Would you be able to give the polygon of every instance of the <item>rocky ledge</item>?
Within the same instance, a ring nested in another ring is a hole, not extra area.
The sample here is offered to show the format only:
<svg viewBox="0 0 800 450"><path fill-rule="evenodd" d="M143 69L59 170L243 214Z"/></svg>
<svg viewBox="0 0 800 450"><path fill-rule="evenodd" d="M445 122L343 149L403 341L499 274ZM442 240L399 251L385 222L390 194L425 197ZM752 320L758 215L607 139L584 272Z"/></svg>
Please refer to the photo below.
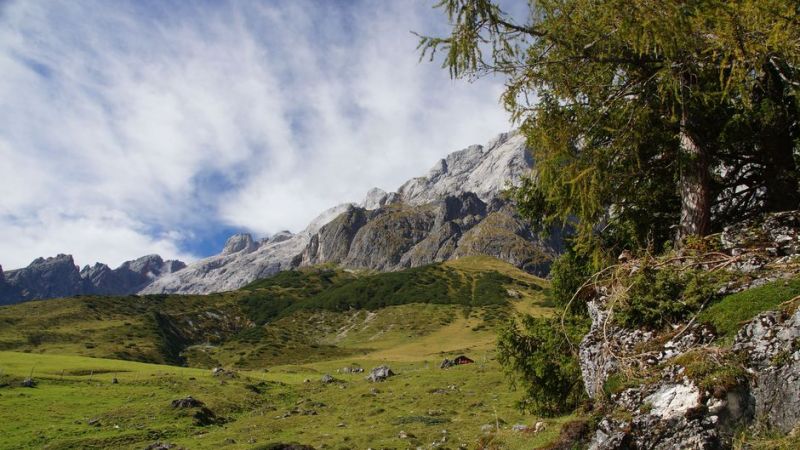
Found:
<svg viewBox="0 0 800 450"><path fill-rule="evenodd" d="M740 297L750 304L733 305L738 310L754 309L751 316L734 334L725 336L702 316L703 305L680 321L664 327L626 327L617 315L626 302L620 280L644 270L647 260L623 260L614 269L618 275L613 281L593 286L588 308L593 325L578 349L586 393L593 399L600 416L595 433L589 445L593 449L706 449L731 448L735 433L745 430L756 435L764 431L783 433L797 432L800 417L800 296L772 302L772 309L759 313L751 298ZM717 300L733 293L748 291L764 285L787 287L800 271L800 211L772 215L725 229L712 250L680 252L655 264L656 270L692 270L725 272L725 281L714 296ZM771 296L773 291L760 291Z"/></svg>

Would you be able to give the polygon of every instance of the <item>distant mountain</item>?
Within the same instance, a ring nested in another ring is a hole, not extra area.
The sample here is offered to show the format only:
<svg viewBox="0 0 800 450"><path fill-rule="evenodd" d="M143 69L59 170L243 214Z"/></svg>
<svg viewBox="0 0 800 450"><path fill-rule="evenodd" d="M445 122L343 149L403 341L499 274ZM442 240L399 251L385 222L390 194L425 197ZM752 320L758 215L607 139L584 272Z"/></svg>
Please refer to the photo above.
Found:
<svg viewBox="0 0 800 450"><path fill-rule="evenodd" d="M289 269L323 263L334 263L346 268L385 270L397 270L470 255L486 255L500 258L532 273L545 274L553 257L562 249L558 233L546 241L540 240L501 195L504 189L517 182L534 167L527 150L524 136L513 132L501 134L485 146L475 145L453 153L436 163L426 176L411 179L390 193L374 187L360 204L343 204L325 211L304 230L294 235L287 231L257 242L245 233L232 236L221 253L191 264L185 269L160 277L143 289L141 293L206 293L237 289L252 281Z"/></svg>
<svg viewBox="0 0 800 450"><path fill-rule="evenodd" d="M295 234L285 230L258 242L245 232L229 238L221 253L187 265L179 261L164 261L156 254L126 262L116 269L100 263L79 270L69 255L37 259L26 268L0 273L0 305L28 300L86 294L123 295L133 293L185 293L200 294L237 289L253 281L285 270L324 263L333 263L344 268L392 271L473 255L486 255L501 259L531 273L545 275L554 256L561 251L561 237L556 231L546 240L539 238L516 212L514 206L502 197L502 192L532 170L534 164L526 148L524 136L515 131L500 135L484 146L476 145L452 153L435 164L425 176L410 179L393 192L372 188L360 204L346 203L325 210L303 230Z"/></svg>
<svg viewBox="0 0 800 450"><path fill-rule="evenodd" d="M75 264L71 255L60 254L55 257L46 258L38 258L25 268L3 272L0 266L0 305L9 304L30 300L89 294L112 295L124 295L138 292L160 276L187 267L183 262L171 260L164 261L159 255L150 255L126 262L116 269L110 269L107 265L98 263L91 267L87 265L81 271Z"/></svg>

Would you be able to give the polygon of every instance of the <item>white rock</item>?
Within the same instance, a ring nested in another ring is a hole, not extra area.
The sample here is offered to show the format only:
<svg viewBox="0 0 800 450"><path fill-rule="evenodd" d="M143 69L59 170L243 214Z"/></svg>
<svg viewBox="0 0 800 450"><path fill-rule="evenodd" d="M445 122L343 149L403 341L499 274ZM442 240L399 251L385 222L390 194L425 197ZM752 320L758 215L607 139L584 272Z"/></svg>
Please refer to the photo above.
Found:
<svg viewBox="0 0 800 450"><path fill-rule="evenodd" d="M645 399L645 403L649 403L652 407L650 414L661 417L664 420L684 415L690 409L699 406L699 391L697 387L690 383L688 384L665 385Z"/></svg>

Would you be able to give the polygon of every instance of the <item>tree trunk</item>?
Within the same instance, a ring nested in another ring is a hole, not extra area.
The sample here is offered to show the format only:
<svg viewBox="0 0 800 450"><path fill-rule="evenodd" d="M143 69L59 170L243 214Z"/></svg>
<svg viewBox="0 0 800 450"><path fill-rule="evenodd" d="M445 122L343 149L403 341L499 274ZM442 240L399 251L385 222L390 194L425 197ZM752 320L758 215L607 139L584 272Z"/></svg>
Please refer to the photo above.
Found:
<svg viewBox="0 0 800 450"><path fill-rule="evenodd" d="M690 131L689 126L688 115L685 105L680 124L679 139L680 148L679 153L680 175L679 185L681 201L681 211L679 228L678 241L689 236L706 236L711 230L711 201L709 167L709 160L706 149L701 146Z"/></svg>

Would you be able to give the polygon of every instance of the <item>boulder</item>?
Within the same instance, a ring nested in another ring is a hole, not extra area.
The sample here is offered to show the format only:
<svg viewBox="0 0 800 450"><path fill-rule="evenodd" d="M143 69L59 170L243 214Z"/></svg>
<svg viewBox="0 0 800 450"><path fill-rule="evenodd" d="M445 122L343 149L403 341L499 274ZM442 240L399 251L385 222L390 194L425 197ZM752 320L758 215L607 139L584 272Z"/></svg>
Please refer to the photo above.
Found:
<svg viewBox="0 0 800 450"><path fill-rule="evenodd" d="M333 383L337 381L334 377L328 374L326 374L321 377L321 382L324 384L328 384Z"/></svg>
<svg viewBox="0 0 800 450"><path fill-rule="evenodd" d="M395 375L395 374L387 365L383 365L372 369L370 373L366 378L368 380L372 382L383 382L388 378Z"/></svg>
<svg viewBox="0 0 800 450"><path fill-rule="evenodd" d="M173 400L171 403L172 408L181 409L201 407L205 405L203 402L194 398L190 396L179 399Z"/></svg>

